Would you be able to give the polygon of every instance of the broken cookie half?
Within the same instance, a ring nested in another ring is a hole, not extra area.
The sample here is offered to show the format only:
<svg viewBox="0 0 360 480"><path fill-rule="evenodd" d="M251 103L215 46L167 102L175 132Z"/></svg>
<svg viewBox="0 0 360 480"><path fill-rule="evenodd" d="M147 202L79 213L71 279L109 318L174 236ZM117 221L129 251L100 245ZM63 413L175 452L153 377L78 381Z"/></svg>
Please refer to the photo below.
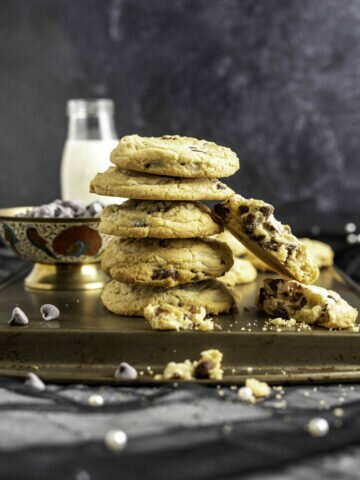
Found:
<svg viewBox="0 0 360 480"><path fill-rule="evenodd" d="M317 280L319 273L319 269L308 253L307 248L293 235L289 226L281 224L273 215L274 210L273 206L260 200L252 199L246 199L239 195L234 195L227 200L214 206L214 213L217 219L223 222L232 233L252 252L274 270L288 278L294 279L305 284L311 284Z"/></svg>
<svg viewBox="0 0 360 480"><path fill-rule="evenodd" d="M296 281L291 280L273 279L265 279L257 300L257 305L259 309L269 315L286 319L292 318L299 321L327 328L342 329L353 327L355 323L358 313L356 309L352 307L336 292L316 286L303 285Z"/></svg>

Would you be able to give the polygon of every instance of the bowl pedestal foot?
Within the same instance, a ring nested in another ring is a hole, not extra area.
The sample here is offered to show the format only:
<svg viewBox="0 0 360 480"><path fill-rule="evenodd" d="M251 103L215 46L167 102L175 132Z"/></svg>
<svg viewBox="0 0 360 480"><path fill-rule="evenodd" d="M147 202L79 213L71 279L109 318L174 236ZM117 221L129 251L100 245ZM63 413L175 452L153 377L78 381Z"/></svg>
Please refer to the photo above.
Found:
<svg viewBox="0 0 360 480"><path fill-rule="evenodd" d="M64 263L50 264L35 263L33 268L29 274L25 279L25 286L32 289L51 290L90 290L103 288L109 278L101 269L100 263L78 264L66 264Z"/></svg>

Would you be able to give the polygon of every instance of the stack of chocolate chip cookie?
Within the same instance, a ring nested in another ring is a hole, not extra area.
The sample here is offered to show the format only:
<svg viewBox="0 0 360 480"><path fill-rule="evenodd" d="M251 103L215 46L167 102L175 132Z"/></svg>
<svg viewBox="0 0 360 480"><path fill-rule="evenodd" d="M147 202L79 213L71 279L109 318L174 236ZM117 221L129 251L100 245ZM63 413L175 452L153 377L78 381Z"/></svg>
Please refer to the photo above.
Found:
<svg viewBox="0 0 360 480"><path fill-rule="evenodd" d="M169 304L191 308L204 307L209 315L230 311L234 300L223 284L213 279L224 275L233 265L232 252L226 244L208 237L222 232L223 228L213 219L210 209L197 200L224 200L233 194L232 190L219 181L217 177L227 177L239 169L239 161L235 153L229 149L206 141L177 136L165 136L158 138L143 138L136 135L123 137L110 159L115 165L105 172L97 174L91 183L90 191L101 195L130 198L125 203L106 207L101 216L100 231L117 237L106 250L102 259L102 267L112 278L103 291L102 301L109 310L117 314L140 316L148 304Z"/></svg>

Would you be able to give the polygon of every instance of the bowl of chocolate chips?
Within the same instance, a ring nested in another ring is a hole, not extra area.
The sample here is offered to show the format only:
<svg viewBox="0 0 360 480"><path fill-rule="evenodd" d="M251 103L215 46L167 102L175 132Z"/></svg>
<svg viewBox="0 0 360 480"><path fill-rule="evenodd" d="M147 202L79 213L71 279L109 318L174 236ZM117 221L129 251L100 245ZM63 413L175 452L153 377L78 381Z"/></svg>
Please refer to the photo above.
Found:
<svg viewBox="0 0 360 480"><path fill-rule="evenodd" d="M104 206L101 202L97 200L87 205L77 201L70 201L56 200L48 204L37 207L20 207L0 209L0 239L17 255L35 265L25 280L25 285L29 288L52 290L94 289L103 287L106 278L100 267L101 256L112 237L98 232L99 218Z"/></svg>

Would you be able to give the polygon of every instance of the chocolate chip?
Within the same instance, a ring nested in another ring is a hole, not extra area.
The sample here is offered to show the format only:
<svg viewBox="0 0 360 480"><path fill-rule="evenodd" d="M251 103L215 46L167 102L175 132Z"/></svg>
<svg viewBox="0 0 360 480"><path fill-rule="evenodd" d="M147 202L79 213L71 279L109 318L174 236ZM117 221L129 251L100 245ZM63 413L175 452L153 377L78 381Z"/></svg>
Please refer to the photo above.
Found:
<svg viewBox="0 0 360 480"><path fill-rule="evenodd" d="M220 190L223 190L227 188L226 185L220 182L216 184L216 188Z"/></svg>
<svg viewBox="0 0 360 480"><path fill-rule="evenodd" d="M167 135L165 135L161 137L162 139L167 140L176 140L177 138L177 136Z"/></svg>
<svg viewBox="0 0 360 480"><path fill-rule="evenodd" d="M132 366L125 362L122 362L117 368L114 373L114 377L117 379L120 379L133 380L137 378L137 373L136 369Z"/></svg>
<svg viewBox="0 0 360 480"><path fill-rule="evenodd" d="M44 320L49 321L53 320L59 317L60 313L59 309L55 306L51 304L45 304L41 306L40 311L41 315Z"/></svg>
<svg viewBox="0 0 360 480"><path fill-rule="evenodd" d="M307 301L305 297L302 297L302 298L299 304L299 308L300 308L304 307L307 303Z"/></svg>
<svg viewBox="0 0 360 480"><path fill-rule="evenodd" d="M266 217L269 217L274 211L274 207L270 205L266 205L259 208L260 212Z"/></svg>
<svg viewBox="0 0 360 480"><path fill-rule="evenodd" d="M90 216L95 217L99 216L104 208L104 204L100 201L96 200L86 206L84 215L86 216ZM78 209L75 216L77 217L82 215L80 213L79 215L79 210Z"/></svg>
<svg viewBox="0 0 360 480"><path fill-rule="evenodd" d="M158 270L154 270L151 279L154 280L163 280L169 278L171 278L175 280L177 275L177 271L174 269L168 270L170 269L156 269Z"/></svg>
<svg viewBox="0 0 360 480"><path fill-rule="evenodd" d="M11 326L24 326L28 324L29 322L28 318L24 312L18 307L15 307L13 310L12 315L8 323Z"/></svg>
<svg viewBox="0 0 360 480"><path fill-rule="evenodd" d="M260 243L267 237L264 235L256 235L252 233L249 234L250 239L256 242Z"/></svg>
<svg viewBox="0 0 360 480"><path fill-rule="evenodd" d="M168 311L160 307L157 307L155 311L155 315L158 315L162 313L166 313Z"/></svg>
<svg viewBox="0 0 360 480"><path fill-rule="evenodd" d="M162 248L166 248L170 245L170 241L166 240L160 240L159 242L159 246L164 247Z"/></svg>
<svg viewBox="0 0 360 480"><path fill-rule="evenodd" d="M265 227L268 231L273 232L278 232L278 231L272 224L268 222L264 222L264 229Z"/></svg>
<svg viewBox="0 0 360 480"><path fill-rule="evenodd" d="M280 317L285 319L289 318L287 311L280 305L277 305L276 309L272 312L273 315L277 317Z"/></svg>
<svg viewBox="0 0 360 480"><path fill-rule="evenodd" d="M264 247L265 248L272 251L278 251L279 247L279 244L273 239L272 239L268 242L267 242L263 245Z"/></svg>
<svg viewBox="0 0 360 480"><path fill-rule="evenodd" d="M249 207L245 205L240 205L239 210L241 214L245 214L246 213L249 211Z"/></svg>
<svg viewBox="0 0 360 480"><path fill-rule="evenodd" d="M244 227L246 227L246 229L251 231L252 230L256 227L256 218L254 214L250 213L242 220L242 222Z"/></svg>
<svg viewBox="0 0 360 480"><path fill-rule="evenodd" d="M220 203L221 204L216 204L214 207L214 211L220 218L225 219L229 213L229 209L222 204Z"/></svg>
<svg viewBox="0 0 360 480"><path fill-rule="evenodd" d="M300 292L292 291L291 294L293 300L296 301L301 300L299 299L303 298L303 294Z"/></svg>
<svg viewBox="0 0 360 480"><path fill-rule="evenodd" d="M200 379L208 379L210 375L210 371L214 366L213 362L210 360L204 360L197 365L194 371L194 374L195 378Z"/></svg>
<svg viewBox="0 0 360 480"><path fill-rule="evenodd" d="M194 152L205 153L207 153L202 150L201 150L194 146L190 146L189 148Z"/></svg>
<svg viewBox="0 0 360 480"><path fill-rule="evenodd" d="M134 223L134 227L144 227L146 226L146 222L142 220L135 220Z"/></svg>
<svg viewBox="0 0 360 480"><path fill-rule="evenodd" d="M288 252L288 255L291 255L293 251L297 249L297 246L292 244L286 244L285 247Z"/></svg>
<svg viewBox="0 0 360 480"><path fill-rule="evenodd" d="M282 284L282 280L278 279L269 280L267 284L273 292L277 292L278 287L281 282Z"/></svg>
<svg viewBox="0 0 360 480"><path fill-rule="evenodd" d="M260 306L263 305L264 302L266 298L265 291L265 289L264 288L260 288L258 299L258 302Z"/></svg>

